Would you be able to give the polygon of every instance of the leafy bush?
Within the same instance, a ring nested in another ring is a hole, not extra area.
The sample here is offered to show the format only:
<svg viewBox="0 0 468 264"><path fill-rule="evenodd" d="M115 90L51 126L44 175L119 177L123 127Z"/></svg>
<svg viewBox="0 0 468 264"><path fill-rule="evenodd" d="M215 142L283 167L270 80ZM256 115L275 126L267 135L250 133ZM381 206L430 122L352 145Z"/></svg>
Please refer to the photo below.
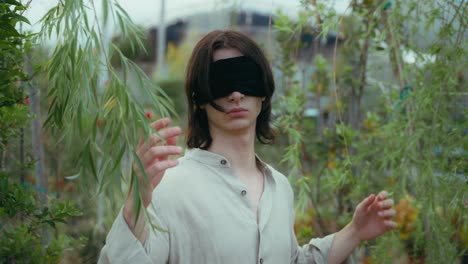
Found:
<svg viewBox="0 0 468 264"><path fill-rule="evenodd" d="M295 23L281 13L275 22L276 36L280 49L277 67L281 71L280 90L285 90L275 108L277 112L276 124L281 130L280 147L284 149L283 163L296 190L298 210L298 239L304 241L312 234L321 235L336 231L351 219L351 211L365 195L385 189L391 192L396 203L398 227L396 231L366 245L362 260L374 263L390 263L403 252L412 260L423 259L428 263L456 262L466 251L468 219L467 208L468 179L466 162L468 155L466 93L460 92L466 89L467 49L466 20L468 10L464 1L351 1L348 15L339 16L322 1L303 2L303 10ZM317 36L324 37L332 31L345 37L342 45L337 45L326 60L314 53L311 77L299 75L297 53L302 46L300 34L308 29L311 20L316 21L314 28ZM309 101L315 99L318 115L312 118L304 114ZM408 50L414 53L415 60L408 60ZM326 97L325 104L319 102Z"/></svg>
<svg viewBox="0 0 468 264"><path fill-rule="evenodd" d="M63 203L55 200L49 202L45 207L38 203L38 199L30 190L26 190L21 186L9 180L8 175L4 173L0 173L0 223L2 228L0 246L0 263L57 263L61 260L63 251L72 246L74 241L67 236L62 235L52 238L52 231L57 231L57 225L61 223L65 224L67 218L81 214L69 202Z"/></svg>
<svg viewBox="0 0 468 264"><path fill-rule="evenodd" d="M54 200L46 203L30 190L17 183L20 179L15 171L15 165L23 170L31 165L23 161L23 157L18 158L20 164L3 164L7 153L11 156L21 156L25 153L18 154L9 149L9 143L16 141L21 137L21 144L24 144L21 130L33 117L28 107L29 99L25 94L24 88L29 85L30 76L23 71L26 51L30 43L30 36L17 31L15 27L19 22L30 23L20 14L26 8L17 1L3 1L0 5L2 30L0 34L0 90L0 152L2 159L0 166L0 238L0 263L59 263L64 250L72 245L73 240L63 235L52 236L52 231L58 232L58 224L65 223L68 218L80 214L69 202L64 203Z"/></svg>

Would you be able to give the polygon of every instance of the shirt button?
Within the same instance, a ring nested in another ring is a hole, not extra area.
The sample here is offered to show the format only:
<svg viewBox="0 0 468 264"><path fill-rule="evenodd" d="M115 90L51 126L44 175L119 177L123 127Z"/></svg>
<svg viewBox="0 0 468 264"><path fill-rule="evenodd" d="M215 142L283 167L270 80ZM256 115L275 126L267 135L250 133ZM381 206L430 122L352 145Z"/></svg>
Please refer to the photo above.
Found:
<svg viewBox="0 0 468 264"><path fill-rule="evenodd" d="M227 161L224 159L223 159L219 162L223 165L226 165Z"/></svg>
<svg viewBox="0 0 468 264"><path fill-rule="evenodd" d="M263 258L260 258L259 263L262 264L263 264Z"/></svg>
<svg viewBox="0 0 468 264"><path fill-rule="evenodd" d="M245 196L247 192L244 190L242 190L241 193L242 196Z"/></svg>

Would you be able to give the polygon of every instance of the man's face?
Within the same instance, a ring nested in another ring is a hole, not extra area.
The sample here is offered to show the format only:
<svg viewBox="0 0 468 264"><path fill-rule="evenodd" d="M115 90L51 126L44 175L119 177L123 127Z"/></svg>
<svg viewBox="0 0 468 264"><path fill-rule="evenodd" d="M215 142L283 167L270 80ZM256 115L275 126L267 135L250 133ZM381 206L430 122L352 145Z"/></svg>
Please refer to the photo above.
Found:
<svg viewBox="0 0 468 264"><path fill-rule="evenodd" d="M261 110L263 97L247 96L238 91L234 91L228 95L214 100L215 104L221 107L224 111L219 111L209 104L201 105L207 113L211 136L216 137L215 133L235 133L252 132L255 136L255 130L256 120ZM243 56L243 55L239 50L230 48L224 48L215 51L213 55L213 62L220 60Z"/></svg>

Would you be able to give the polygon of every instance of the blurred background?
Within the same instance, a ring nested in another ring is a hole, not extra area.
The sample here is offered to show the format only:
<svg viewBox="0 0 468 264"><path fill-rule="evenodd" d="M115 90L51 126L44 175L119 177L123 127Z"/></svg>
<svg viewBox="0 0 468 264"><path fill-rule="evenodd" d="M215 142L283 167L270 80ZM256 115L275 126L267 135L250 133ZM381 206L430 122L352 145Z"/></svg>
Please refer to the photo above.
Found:
<svg viewBox="0 0 468 264"><path fill-rule="evenodd" d="M272 120L278 137L272 146L257 145L259 156L287 176L296 193L296 234L301 245L313 238L336 232L350 221L356 204L370 193L376 193L383 189L390 191L395 202L397 229L381 238L362 245L354 254L359 263L468 263L468 191L467 60L467 5L465 0L408 1L366 0L307 1L277 0L240 1L157 0L113 1L70 1L34 0L2 3L1 63L2 93L0 97L1 172L0 221L3 230L0 248L0 263L95 263L105 237L124 201L132 179L133 151L141 131L149 132L149 123L163 116L171 116L176 124L186 127L186 101L184 91L185 67L194 46L206 33L218 29L238 30L252 37L266 52L274 73L276 86Z"/></svg>

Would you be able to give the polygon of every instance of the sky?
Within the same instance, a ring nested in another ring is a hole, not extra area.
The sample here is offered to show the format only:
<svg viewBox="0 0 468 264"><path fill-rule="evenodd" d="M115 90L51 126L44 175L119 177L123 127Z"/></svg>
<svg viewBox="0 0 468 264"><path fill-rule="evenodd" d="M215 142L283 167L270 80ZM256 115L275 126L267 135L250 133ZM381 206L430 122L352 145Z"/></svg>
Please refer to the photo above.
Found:
<svg viewBox="0 0 468 264"><path fill-rule="evenodd" d="M294 17L300 7L300 0L165 0L166 19L167 23L176 20L185 16L205 11L211 11L234 6L247 10L253 10L268 14L275 13L277 9L281 9L285 13ZM157 25L160 19L160 15L161 0L117 0L128 13L131 18L138 24L149 26ZM58 0L32 0L29 8L24 14L33 24L37 23L44 14L52 7L57 4ZM351 0L329 0L328 2L334 5L337 11L343 13ZM99 6L100 0L94 0L96 6ZM26 0L21 0L21 2L26 3ZM34 30L38 26L33 26Z"/></svg>

